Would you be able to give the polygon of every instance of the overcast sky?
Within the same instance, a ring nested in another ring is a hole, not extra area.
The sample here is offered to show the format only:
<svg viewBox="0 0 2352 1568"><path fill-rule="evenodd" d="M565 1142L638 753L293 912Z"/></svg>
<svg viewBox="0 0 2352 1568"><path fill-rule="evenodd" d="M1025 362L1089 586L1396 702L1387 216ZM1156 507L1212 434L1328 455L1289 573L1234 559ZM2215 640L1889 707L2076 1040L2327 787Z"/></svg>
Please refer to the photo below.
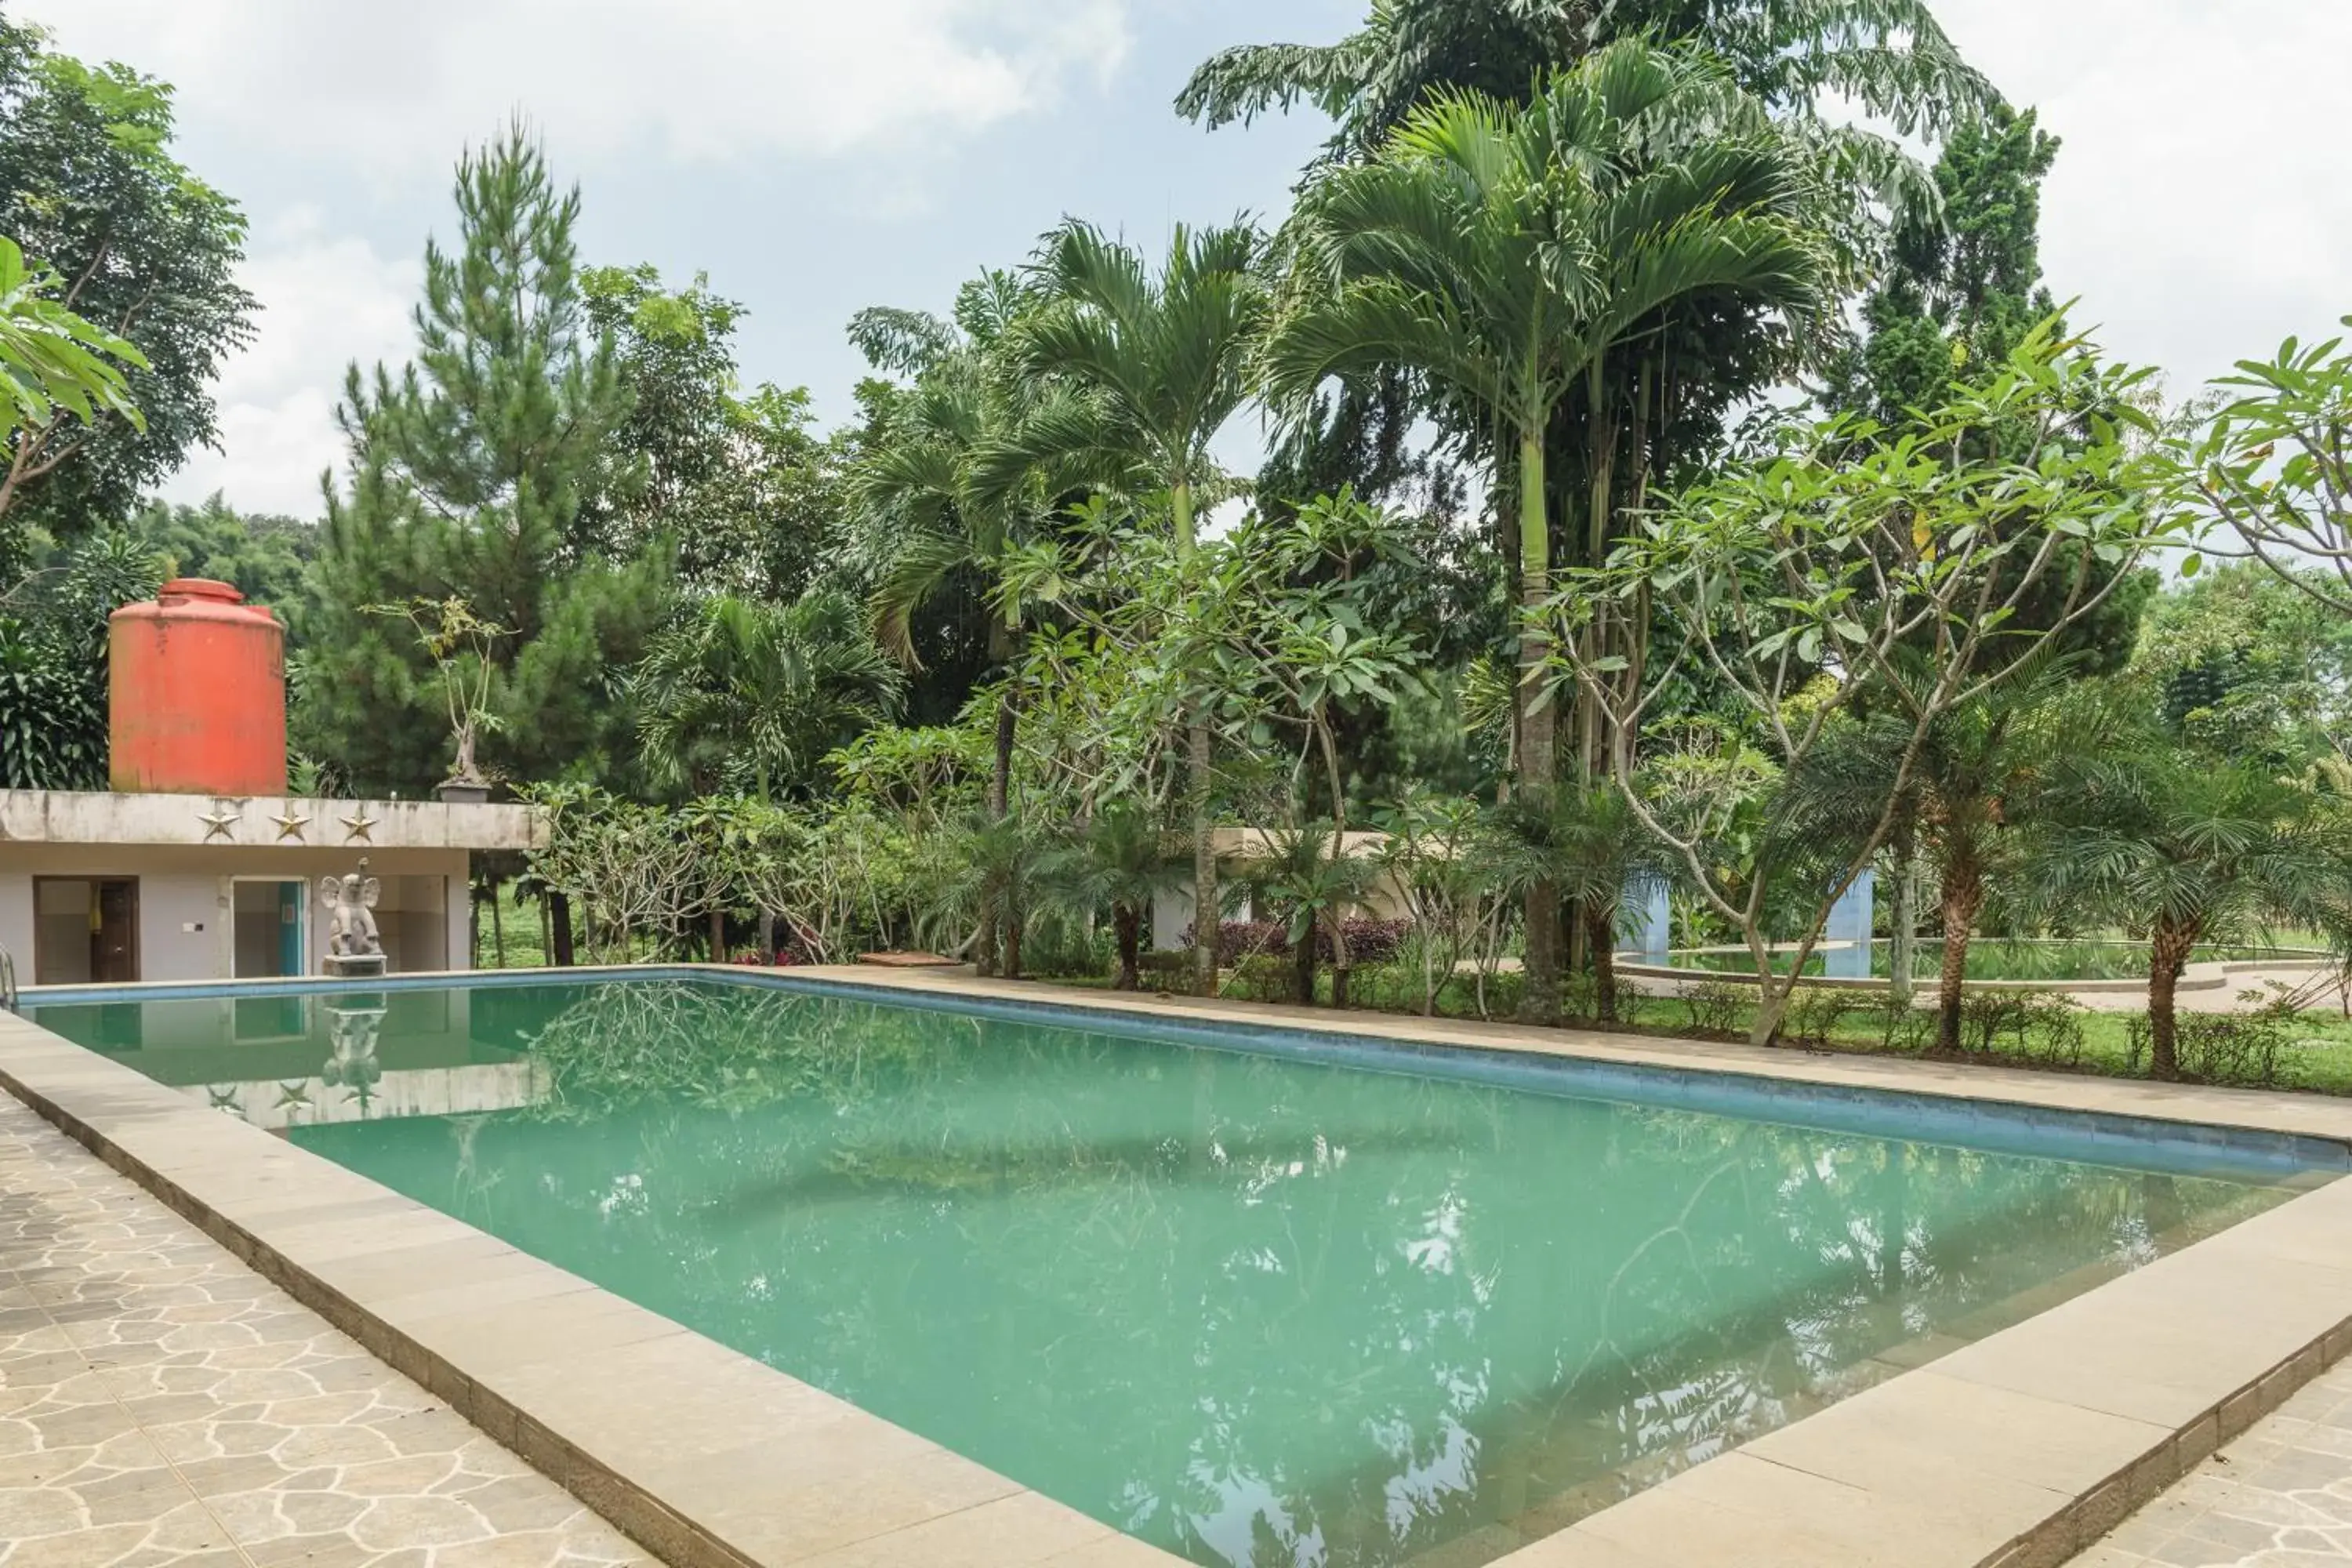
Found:
<svg viewBox="0 0 2352 1568"><path fill-rule="evenodd" d="M1278 214L1297 169L1324 131L1310 114L1207 134L1174 118L1169 100L1199 58L1233 41L1336 38L1365 11L1364 0L672 0L659 6L595 0L7 0L13 14L48 25L69 53L121 59L177 84L183 159L244 204L254 226L246 280L266 305L257 341L218 386L224 452L197 454L166 489L179 500L223 490L240 509L315 514L320 472L341 458L331 414L347 363L404 358L425 233L454 231L446 188L453 158L520 110L542 131L559 174L583 187L583 252L592 263L654 262L678 283L698 270L750 308L740 342L745 378L810 386L827 422L845 417L862 362L842 337L849 312L870 302L943 308L958 282L982 265L1015 262L1066 211L1160 244L1171 222ZM2035 105L2065 144L2045 195L2044 270L2116 355L2161 366L2177 395L2292 332L2324 334L2352 307L2352 183L2340 174L2339 68L2352 55L2352 5L2340 0L1935 0L1949 31L2014 102Z"/></svg>

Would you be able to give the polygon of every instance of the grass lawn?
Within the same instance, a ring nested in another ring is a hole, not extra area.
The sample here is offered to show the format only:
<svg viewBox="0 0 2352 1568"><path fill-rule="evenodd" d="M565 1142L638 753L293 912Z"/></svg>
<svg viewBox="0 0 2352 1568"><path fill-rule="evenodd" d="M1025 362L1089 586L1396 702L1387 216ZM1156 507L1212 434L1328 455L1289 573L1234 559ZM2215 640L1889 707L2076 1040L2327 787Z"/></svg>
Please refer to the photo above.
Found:
<svg viewBox="0 0 2352 1568"><path fill-rule="evenodd" d="M2231 1036L2210 1059L2219 1064L2211 1082L2352 1096L2352 1022L2331 1005L2294 1013L2255 1037L2244 1055L2230 1056ZM2132 1067L2129 1032L2137 1012L2101 1011L2043 1001L2079 1030L2079 1047L2065 1026L2030 1025L2018 1038L1958 1058L1994 1065L2120 1077L2146 1077ZM1808 1016L1803 990L1787 1025L1789 1047L1926 1058L1933 1040L1923 1013L1903 1035L1891 1039L1885 1011L1853 994L1813 991L1817 1009ZM1708 986L1694 1000L1622 994L1618 1031L1641 1036L1743 1041L1753 1018L1752 992L1727 984ZM1423 1008L1419 971L1391 965L1360 970L1352 976L1350 1006L1393 1014L1418 1014ZM1436 1010L1440 1016L1509 1020L1517 1005L1517 976L1504 973L1490 980L1483 1015L1472 980L1459 976L1440 987ZM1287 1002L1294 1000L1287 962L1261 963L1233 977L1224 994L1234 999ZM2180 1014L2186 1054L2190 1032L2216 1029L2215 1015ZM1318 1003L1331 1004L1330 975L1318 975ZM1101 988L1108 980L1088 977L1057 982ZM1146 987L1167 985L1167 977L1146 973ZM1594 1027L1589 1020L1571 1018L1574 1026Z"/></svg>

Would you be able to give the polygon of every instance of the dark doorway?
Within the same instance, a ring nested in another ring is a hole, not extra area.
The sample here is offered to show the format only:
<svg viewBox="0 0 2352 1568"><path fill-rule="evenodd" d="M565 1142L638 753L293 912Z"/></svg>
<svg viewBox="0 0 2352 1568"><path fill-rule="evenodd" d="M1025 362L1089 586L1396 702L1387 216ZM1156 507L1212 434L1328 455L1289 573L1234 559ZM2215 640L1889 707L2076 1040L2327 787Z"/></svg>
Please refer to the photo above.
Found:
<svg viewBox="0 0 2352 1568"><path fill-rule="evenodd" d="M140 977L137 879L35 878L36 937L35 969L37 984L111 984L136 982Z"/></svg>

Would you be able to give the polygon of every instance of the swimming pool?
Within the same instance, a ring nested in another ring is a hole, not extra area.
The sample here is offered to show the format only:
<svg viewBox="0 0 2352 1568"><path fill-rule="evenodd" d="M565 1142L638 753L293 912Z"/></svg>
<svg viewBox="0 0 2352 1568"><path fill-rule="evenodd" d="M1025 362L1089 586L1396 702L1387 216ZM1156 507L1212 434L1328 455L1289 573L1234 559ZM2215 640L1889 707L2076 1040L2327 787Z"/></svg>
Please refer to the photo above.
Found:
<svg viewBox="0 0 2352 1568"><path fill-rule="evenodd" d="M2151 1135L1878 1097L1771 1095L1698 1074L1635 1075L1202 1029L1183 1034L1062 1010L886 1004L838 990L657 977L589 984L398 987L373 994L198 997L39 1008L37 1021L928 1436L1108 1521L1202 1563L1392 1564L1438 1550L1468 1563L2278 1202L2305 1182L2294 1148Z"/></svg>

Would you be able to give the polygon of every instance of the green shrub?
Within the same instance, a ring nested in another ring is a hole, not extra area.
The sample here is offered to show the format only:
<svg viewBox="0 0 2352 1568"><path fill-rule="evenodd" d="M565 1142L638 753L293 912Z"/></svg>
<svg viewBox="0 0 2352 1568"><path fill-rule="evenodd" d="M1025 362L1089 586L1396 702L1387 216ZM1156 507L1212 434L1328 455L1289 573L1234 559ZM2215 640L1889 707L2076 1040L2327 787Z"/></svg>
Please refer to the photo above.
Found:
<svg viewBox="0 0 2352 1568"><path fill-rule="evenodd" d="M1960 1039L1964 1055L2014 1061L2038 1067L2074 1068L2081 1066L2086 1039L2078 1005L2066 995L2053 992L1972 990L1962 993Z"/></svg>
<svg viewBox="0 0 2352 1568"><path fill-rule="evenodd" d="M2176 1014L2176 1047L2182 1079L2209 1085L2264 1089L2290 1088L2299 1075L2292 1053L2296 1016L2293 1010L2275 1005L2250 1013L2231 1015L2184 1013ZM2145 1013L2132 1016L2126 1024L2126 1070L2132 1076L2147 1075L2152 1038L2150 1021Z"/></svg>
<svg viewBox="0 0 2352 1568"><path fill-rule="evenodd" d="M1781 1026L1782 1038L1799 1044L1822 1046L1829 1044L1850 1017L1860 1012L1876 1011L1874 1000L1868 994L1828 985L1800 984L1792 990Z"/></svg>
<svg viewBox="0 0 2352 1568"><path fill-rule="evenodd" d="M1722 1035L1737 1032L1756 1004L1757 994L1755 989L1719 982L1686 985L1676 998L1685 1012L1688 1029L1694 1033Z"/></svg>

